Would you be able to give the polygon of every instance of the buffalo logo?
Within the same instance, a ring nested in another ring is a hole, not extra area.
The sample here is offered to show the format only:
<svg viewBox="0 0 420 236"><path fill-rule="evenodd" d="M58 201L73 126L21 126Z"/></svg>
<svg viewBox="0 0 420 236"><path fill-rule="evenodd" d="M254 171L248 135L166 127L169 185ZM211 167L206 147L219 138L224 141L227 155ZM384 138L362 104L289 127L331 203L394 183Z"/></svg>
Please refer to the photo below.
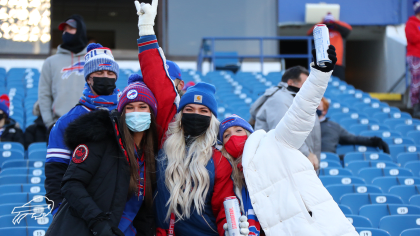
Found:
<svg viewBox="0 0 420 236"><path fill-rule="evenodd" d="M83 75L84 71L84 68L85 62L78 62L71 65L72 66L62 68L61 72L62 74L62 79L66 79L69 78L72 73L76 73L76 75Z"/></svg>
<svg viewBox="0 0 420 236"><path fill-rule="evenodd" d="M236 120L236 118L231 118L221 123L222 126L228 123L232 122Z"/></svg>
<svg viewBox="0 0 420 236"><path fill-rule="evenodd" d="M202 103L202 95L194 95L194 102L197 103Z"/></svg>
<svg viewBox="0 0 420 236"><path fill-rule="evenodd" d="M138 94L137 90L133 89L127 92L127 98L131 100L136 98Z"/></svg>
<svg viewBox="0 0 420 236"><path fill-rule="evenodd" d="M104 64L99 64L99 66L110 67L111 67L111 64L107 63L102 63Z"/></svg>
<svg viewBox="0 0 420 236"><path fill-rule="evenodd" d="M74 150L72 160L73 162L78 164L81 163L86 160L86 159L88 155L89 151L86 145L82 144L81 144Z"/></svg>
<svg viewBox="0 0 420 236"><path fill-rule="evenodd" d="M15 207L11 213L13 214L17 214L12 221L13 224L20 224L21 220L25 218L27 215L31 215L32 216L30 217L35 219L39 225L43 225L48 224L50 219L46 216L51 213L54 208L54 202L50 200L46 197L41 195L35 195L32 200L25 204L21 206ZM47 204L44 203L46 200Z"/></svg>

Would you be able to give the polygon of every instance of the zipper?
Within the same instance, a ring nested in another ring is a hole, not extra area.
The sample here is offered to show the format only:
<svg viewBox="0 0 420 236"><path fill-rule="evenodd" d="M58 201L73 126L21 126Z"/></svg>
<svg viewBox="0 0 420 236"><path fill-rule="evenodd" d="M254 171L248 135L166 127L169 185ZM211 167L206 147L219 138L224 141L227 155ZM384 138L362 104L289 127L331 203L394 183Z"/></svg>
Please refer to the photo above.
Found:
<svg viewBox="0 0 420 236"><path fill-rule="evenodd" d="M218 232L212 228L203 215L201 215L201 216L209 227L212 231L218 234Z"/></svg>

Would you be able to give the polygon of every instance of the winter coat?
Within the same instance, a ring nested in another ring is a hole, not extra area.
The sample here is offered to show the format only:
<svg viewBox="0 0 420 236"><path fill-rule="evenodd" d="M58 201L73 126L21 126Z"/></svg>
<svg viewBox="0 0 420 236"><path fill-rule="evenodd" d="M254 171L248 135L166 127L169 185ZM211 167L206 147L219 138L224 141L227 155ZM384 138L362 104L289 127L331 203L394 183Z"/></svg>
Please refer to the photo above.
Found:
<svg viewBox="0 0 420 236"><path fill-rule="evenodd" d="M406 23L405 31L407 40L407 56L414 56L420 58L420 20L415 16L411 16Z"/></svg>
<svg viewBox="0 0 420 236"><path fill-rule="evenodd" d="M260 221L261 227L267 236L273 235L292 236L336 236L341 235L350 236L357 236L358 234L352 225L346 218L336 203L318 178L311 163L298 149L303 143L313 128L316 114L316 110L326 89L331 73L325 73L312 68L310 75L294 99L293 103L283 118L274 129L267 133L263 130L258 130L249 136L245 145L242 162L245 179L254 211ZM312 216L308 212L312 212Z"/></svg>
<svg viewBox="0 0 420 236"><path fill-rule="evenodd" d="M64 199L49 228L46 235L65 235L92 236L89 225L93 223L92 220L101 213L111 213L108 223L112 227L118 227L128 198L130 178L129 164L123 152L124 147L118 132L118 113L114 112L110 117L109 112L104 110L98 110L80 117L70 124L66 130L65 140L68 147L75 150L70 164L63 178L61 191ZM134 226L143 235L145 229L149 230L146 235L154 235L154 219L152 211L142 208L134 221ZM141 217L145 221L139 220Z"/></svg>
<svg viewBox="0 0 420 236"><path fill-rule="evenodd" d="M35 123L27 127L24 134L25 142L25 146L26 150L28 148L30 144L37 142L46 142L47 140L47 129L43 121L41 116L37 116L39 117L33 122Z"/></svg>
<svg viewBox="0 0 420 236"><path fill-rule="evenodd" d="M267 132L275 128L292 104L297 93L287 89L288 85L281 81L278 86L266 90L265 94L258 99L251 107L250 113L255 118L255 125L254 130L262 129ZM320 160L321 146L321 133L319 119L315 119L315 124L313 130L299 149L306 157L310 153L314 153Z"/></svg>
<svg viewBox="0 0 420 236"><path fill-rule="evenodd" d="M19 124L13 119L9 117L7 120L9 122L2 127L3 131L1 134L0 141L3 142L18 142L22 144L23 145L25 144L23 131L20 128Z"/></svg>

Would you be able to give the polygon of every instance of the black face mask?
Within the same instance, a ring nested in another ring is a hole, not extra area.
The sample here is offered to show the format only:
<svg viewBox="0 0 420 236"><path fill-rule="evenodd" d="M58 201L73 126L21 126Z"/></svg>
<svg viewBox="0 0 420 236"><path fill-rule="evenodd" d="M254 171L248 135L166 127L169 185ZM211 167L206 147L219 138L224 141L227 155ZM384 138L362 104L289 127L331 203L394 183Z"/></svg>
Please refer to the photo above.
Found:
<svg viewBox="0 0 420 236"><path fill-rule="evenodd" d="M200 135L206 132L206 131L210 125L211 116L207 116L193 113L183 113L181 122L185 135L195 137Z"/></svg>
<svg viewBox="0 0 420 236"><path fill-rule="evenodd" d="M6 114L2 113L1 115L0 113L0 120L2 120L2 119L7 117Z"/></svg>
<svg viewBox="0 0 420 236"><path fill-rule="evenodd" d="M321 116L323 111L318 109L317 108L316 113L318 116L319 118Z"/></svg>
<svg viewBox="0 0 420 236"><path fill-rule="evenodd" d="M115 78L101 77L93 77L93 83L94 81L92 88L98 95L111 95L116 87L116 80Z"/></svg>

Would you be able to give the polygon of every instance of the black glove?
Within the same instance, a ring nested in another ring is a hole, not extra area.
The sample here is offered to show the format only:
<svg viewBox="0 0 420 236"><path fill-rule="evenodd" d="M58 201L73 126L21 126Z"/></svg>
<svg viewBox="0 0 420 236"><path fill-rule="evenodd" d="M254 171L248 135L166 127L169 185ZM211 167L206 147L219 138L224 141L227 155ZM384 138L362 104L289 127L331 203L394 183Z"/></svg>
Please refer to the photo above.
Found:
<svg viewBox="0 0 420 236"><path fill-rule="evenodd" d="M109 219L110 221L109 215L112 213L101 213L90 222L89 226L91 231L93 235L98 236L116 236L114 235L121 236L125 236L123 232L117 227L111 227L108 222Z"/></svg>
<svg viewBox="0 0 420 236"><path fill-rule="evenodd" d="M329 63L325 63L325 67L322 68L318 66L316 56L316 49L312 49L313 61L314 63L313 68L323 72L329 72L333 70L335 65L337 61L336 52L335 53L335 48L333 45L329 45L329 49L327 50L328 56L328 58L333 62Z"/></svg>
<svg viewBox="0 0 420 236"><path fill-rule="evenodd" d="M372 142L372 146L374 146L379 148L385 152L385 153L390 154L390 152L388 144L381 139L383 138L375 137L377 136L370 138L371 142Z"/></svg>

